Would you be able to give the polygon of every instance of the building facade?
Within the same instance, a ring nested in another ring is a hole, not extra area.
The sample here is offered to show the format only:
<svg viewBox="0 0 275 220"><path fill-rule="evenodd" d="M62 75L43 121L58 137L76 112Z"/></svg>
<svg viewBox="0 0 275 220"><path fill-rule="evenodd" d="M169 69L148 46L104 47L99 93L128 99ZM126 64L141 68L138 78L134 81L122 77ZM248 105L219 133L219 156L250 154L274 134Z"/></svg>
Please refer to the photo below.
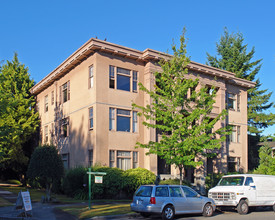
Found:
<svg viewBox="0 0 275 220"><path fill-rule="evenodd" d="M132 102L142 105L150 104L150 97L139 89L137 84L140 82L151 90L154 84L153 72L161 70L157 63L159 59L168 56L160 52L149 49L140 51L92 38L82 46L49 74L32 88L32 92L37 98L37 106L41 120L41 144L53 144L57 146L66 168L70 168L81 165L88 166L97 164L125 169L140 167L145 168L159 175L178 176L178 170L168 165L155 155L146 155L147 150L135 147L137 142L146 143L151 140L155 141L158 135L154 129L148 129L142 125L143 118L137 116L137 111L132 109ZM195 176L195 181L208 173L247 170L248 166L247 137L247 90L256 84L236 77L235 74L194 62L188 65L189 73L188 77L199 78L200 85L214 85L217 89L216 103L211 114L215 116L224 109L228 108L228 115L227 119L217 124L217 128L228 124L232 125L233 131L227 142L223 143L216 158L211 159L201 158L204 162L204 166L195 172L186 170L186 174L192 180Z"/></svg>

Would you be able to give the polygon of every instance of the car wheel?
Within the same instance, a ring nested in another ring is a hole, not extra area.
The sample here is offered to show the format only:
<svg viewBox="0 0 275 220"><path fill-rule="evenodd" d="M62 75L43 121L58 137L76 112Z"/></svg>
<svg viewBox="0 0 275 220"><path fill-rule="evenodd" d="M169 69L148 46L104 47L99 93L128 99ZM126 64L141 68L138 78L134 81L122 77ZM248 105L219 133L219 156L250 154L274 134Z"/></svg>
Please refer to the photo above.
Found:
<svg viewBox="0 0 275 220"><path fill-rule="evenodd" d="M245 200L241 200L238 205L237 208L238 213L242 215L244 215L248 213L249 209L249 207L246 201Z"/></svg>
<svg viewBox="0 0 275 220"><path fill-rule="evenodd" d="M141 216L145 218L149 217L151 215L148 213L143 212L139 214L141 215Z"/></svg>
<svg viewBox="0 0 275 220"><path fill-rule="evenodd" d="M172 205L168 205L163 209L162 214L162 219L165 220L170 220L174 219L175 211L174 212L174 207Z"/></svg>
<svg viewBox="0 0 275 220"><path fill-rule="evenodd" d="M204 206L203 211L203 216L205 217L209 217L213 215L213 208L211 204L209 203L208 203Z"/></svg>

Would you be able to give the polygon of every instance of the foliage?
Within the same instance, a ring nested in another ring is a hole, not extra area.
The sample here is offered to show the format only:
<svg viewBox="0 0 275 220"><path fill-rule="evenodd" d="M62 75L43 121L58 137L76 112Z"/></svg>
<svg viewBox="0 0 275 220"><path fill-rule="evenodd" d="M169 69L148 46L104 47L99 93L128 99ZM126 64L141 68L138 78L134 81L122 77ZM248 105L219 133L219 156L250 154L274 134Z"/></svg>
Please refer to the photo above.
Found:
<svg viewBox="0 0 275 220"><path fill-rule="evenodd" d="M24 144L30 140L35 132L36 132L39 125L38 113L35 113L35 100L29 91L34 84L34 81L30 79L27 67L19 62L17 55L16 53L12 61L7 61L7 63L0 66L0 167L1 173L15 172L19 173L23 173L26 171L29 158L34 147L29 145L24 148Z"/></svg>
<svg viewBox="0 0 275 220"><path fill-rule="evenodd" d="M216 186L217 185L219 181L224 175L223 173L212 173L208 174L205 178L205 187L207 191L212 188Z"/></svg>
<svg viewBox="0 0 275 220"><path fill-rule="evenodd" d="M186 54L186 48L184 34L180 37L180 46L178 50L174 44L172 48L174 55L167 60L161 60L160 64L162 71L154 73L155 83L153 90L146 88L143 84L139 83L140 89L150 96L152 102L144 107L133 103L133 107L140 110L139 116L144 116L145 119L143 123L147 128L155 128L161 135L160 141L151 141L148 143L136 143L140 147L149 149L148 154L156 154L160 157L165 160L167 164L174 164L180 169L180 179L182 182L182 169L185 167L196 167L203 164L201 160L195 160L196 157L203 155L208 156L204 153L208 150L220 149L222 143L226 138L225 134L230 134L224 126L216 130L212 130L215 124L219 121L225 119L226 113L225 109L217 116L211 119L209 116L213 108L215 101L216 92L214 87L211 87L212 93L206 92L210 89L203 86L199 89L197 87L199 83L199 79L191 79L195 75L188 74L187 66L190 61Z"/></svg>
<svg viewBox="0 0 275 220"><path fill-rule="evenodd" d="M140 185L150 184L154 184L156 177L154 173L146 169L142 168L134 168L136 169L131 169L127 170L124 172L125 182L125 189L128 194L132 195L137 189Z"/></svg>
<svg viewBox="0 0 275 220"><path fill-rule="evenodd" d="M103 183L101 184L96 184L94 179L94 175L92 175L92 188L93 198L107 198L107 199L120 197L119 196L121 192L124 187L125 182L124 180L123 173L124 171L118 168L102 167L92 167L92 172L104 172L107 174L103 176Z"/></svg>
<svg viewBox="0 0 275 220"><path fill-rule="evenodd" d="M36 148L32 155L30 162L28 167L27 174L30 179L37 179L40 183L45 184L46 188L47 196L47 200L50 201L51 197L51 192L52 186L55 181L60 181L61 179L64 175L64 169L63 162L55 146L53 146L44 145Z"/></svg>
<svg viewBox="0 0 275 220"><path fill-rule="evenodd" d="M161 180L159 184L161 184L166 185L164 184L171 185L179 185L180 183L180 179L176 179L178 178L174 179ZM183 180L182 186L183 185L191 186L191 183L187 180Z"/></svg>
<svg viewBox="0 0 275 220"><path fill-rule="evenodd" d="M64 178L62 182L62 186L63 192L67 195L74 197L77 193L77 191L83 189L85 175L87 175L87 169L83 167L77 167L67 171Z"/></svg>
<svg viewBox="0 0 275 220"><path fill-rule="evenodd" d="M267 145L265 145L261 147L259 151L260 163L258 167L254 172L254 173L259 174L275 175L275 158L273 157L272 156L272 149Z"/></svg>
<svg viewBox="0 0 275 220"><path fill-rule="evenodd" d="M273 106L273 102L269 102L272 92L266 93L268 91L260 89L261 84L259 80L255 77L259 73L261 66L261 60L257 60L253 61L253 59L255 52L254 46L248 53L247 48L247 44L244 44L244 39L242 33L229 34L227 29L225 29L224 34L216 45L217 51L217 56L212 56L207 53L208 65L235 73L237 77L248 80L256 82L256 86L248 90L248 130L250 134L255 134L257 135L262 133L264 129L274 124L275 124L275 114L266 112L269 109Z"/></svg>

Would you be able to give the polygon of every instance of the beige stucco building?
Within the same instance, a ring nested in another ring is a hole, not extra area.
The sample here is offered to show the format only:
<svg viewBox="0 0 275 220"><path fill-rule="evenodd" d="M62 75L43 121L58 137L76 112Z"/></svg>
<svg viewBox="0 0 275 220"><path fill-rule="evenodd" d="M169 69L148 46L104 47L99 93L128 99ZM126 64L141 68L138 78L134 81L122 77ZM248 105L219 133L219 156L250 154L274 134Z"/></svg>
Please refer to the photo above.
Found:
<svg viewBox="0 0 275 220"><path fill-rule="evenodd" d="M178 176L178 170L167 165L155 155L145 156L146 149L135 148L137 142L146 143L151 140L156 140L156 130L145 128L142 124L142 118L137 117L137 112L131 108L133 102L139 105L146 105L150 103L150 97L139 90L137 83L140 82L148 88L153 88L154 83L153 72L160 69L155 63L165 54L149 49L140 51L92 38L70 56L54 70L32 88L32 93L37 96L37 105L41 120L41 143L52 143L56 145L63 159L64 165L69 168L81 165L86 166L93 164L98 164L125 169L140 167L147 168L156 174ZM229 141L223 144L216 159L204 159L204 166L195 173L195 181L210 172L223 172L239 170L247 171L248 164L247 149L247 90L256 84L235 77L236 74L194 62L190 62L189 67L190 77L199 78L201 85L215 85L218 89L215 106L212 113L213 117L228 107L228 116L226 120L220 122L217 127L227 124L233 125L233 131ZM193 182L194 174L187 170L186 174Z"/></svg>

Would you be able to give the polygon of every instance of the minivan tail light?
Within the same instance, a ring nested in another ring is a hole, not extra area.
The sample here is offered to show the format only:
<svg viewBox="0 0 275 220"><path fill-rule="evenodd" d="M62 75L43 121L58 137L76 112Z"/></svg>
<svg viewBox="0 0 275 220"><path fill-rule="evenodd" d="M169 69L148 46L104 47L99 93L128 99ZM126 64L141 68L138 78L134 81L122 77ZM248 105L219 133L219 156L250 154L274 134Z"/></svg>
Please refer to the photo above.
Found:
<svg viewBox="0 0 275 220"><path fill-rule="evenodd" d="M150 204L156 204L156 200L155 197L151 197L150 200Z"/></svg>

